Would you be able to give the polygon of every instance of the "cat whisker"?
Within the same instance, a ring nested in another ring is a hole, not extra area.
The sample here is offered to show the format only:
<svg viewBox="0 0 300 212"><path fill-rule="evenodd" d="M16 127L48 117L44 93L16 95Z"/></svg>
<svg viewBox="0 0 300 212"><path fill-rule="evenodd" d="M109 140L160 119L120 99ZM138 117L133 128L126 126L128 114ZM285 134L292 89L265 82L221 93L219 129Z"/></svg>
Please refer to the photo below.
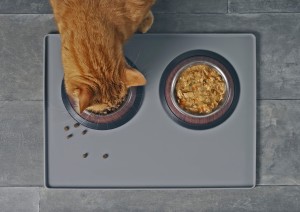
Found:
<svg viewBox="0 0 300 212"><path fill-rule="evenodd" d="M134 62L135 65L140 57L141 51L141 50L140 48L136 58Z"/></svg>
<svg viewBox="0 0 300 212"><path fill-rule="evenodd" d="M92 115L91 111L87 118L87 119ZM85 123L88 121L84 120L84 124Z"/></svg>

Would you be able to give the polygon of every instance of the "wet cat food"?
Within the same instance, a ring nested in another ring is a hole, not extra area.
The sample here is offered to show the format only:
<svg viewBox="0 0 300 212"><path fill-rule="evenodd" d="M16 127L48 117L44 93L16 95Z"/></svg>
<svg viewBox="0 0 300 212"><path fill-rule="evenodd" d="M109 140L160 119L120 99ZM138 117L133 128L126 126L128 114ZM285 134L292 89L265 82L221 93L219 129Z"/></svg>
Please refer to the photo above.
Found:
<svg viewBox="0 0 300 212"><path fill-rule="evenodd" d="M223 78L217 70L213 67L209 65L205 64L197 64L187 68L181 72L176 83L175 90L175 94L176 100L181 109L189 113L196 114L196 115L203 114L208 114L214 111L221 104L225 97L226 91L226 84Z"/></svg>

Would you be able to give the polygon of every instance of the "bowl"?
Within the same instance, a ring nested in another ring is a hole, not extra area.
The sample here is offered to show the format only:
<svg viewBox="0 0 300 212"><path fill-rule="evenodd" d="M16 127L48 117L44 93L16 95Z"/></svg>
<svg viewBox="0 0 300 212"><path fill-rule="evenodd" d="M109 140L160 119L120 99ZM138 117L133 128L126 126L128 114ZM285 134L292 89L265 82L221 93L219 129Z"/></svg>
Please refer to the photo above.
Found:
<svg viewBox="0 0 300 212"><path fill-rule="evenodd" d="M199 60L197 61L193 61L180 68L174 77L172 81L172 83L170 93L172 103L176 108L179 112L187 116L192 117L199 118L208 117L216 113L221 110L226 104L232 92L230 92L231 88L229 86L228 80L226 76L220 67L219 67L215 64L205 60ZM220 102L218 102L218 105L211 112L207 113L192 113L188 111L183 109L178 103L176 95L176 85L178 81L179 76L190 67L196 66L197 65L204 65L208 66L213 69L220 75L222 79L225 84L225 92L223 96L223 100Z"/></svg>
<svg viewBox="0 0 300 212"><path fill-rule="evenodd" d="M78 113L75 108L76 108L76 104L73 98L69 97L65 89L64 79L61 86L61 93L63 102L69 114L78 122L84 126L92 129L99 130L110 130L122 126L134 117L140 108L142 104L144 96L144 86L133 87L129 88L126 98L120 106L113 111L106 114L100 114L94 113L86 109L82 113ZM126 58L129 65L135 68L138 68L127 58Z"/></svg>
<svg viewBox="0 0 300 212"><path fill-rule="evenodd" d="M217 126L226 120L233 112L237 104L239 97L240 87L238 77L234 68L226 59L212 52L197 50L188 52L175 58L166 68L161 79L160 86L160 98L165 109L171 117L174 120L182 126L193 129L206 129ZM213 110L208 113L192 113L182 108L178 103L176 93L176 84L181 74L190 67L201 64L206 65L214 69L222 77L226 90L224 97Z"/></svg>

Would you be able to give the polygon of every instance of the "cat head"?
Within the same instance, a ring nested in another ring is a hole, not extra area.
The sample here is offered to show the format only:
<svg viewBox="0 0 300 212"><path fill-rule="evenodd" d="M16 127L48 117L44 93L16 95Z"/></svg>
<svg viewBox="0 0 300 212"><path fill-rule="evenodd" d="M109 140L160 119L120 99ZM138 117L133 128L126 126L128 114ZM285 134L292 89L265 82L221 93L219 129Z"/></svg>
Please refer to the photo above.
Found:
<svg viewBox="0 0 300 212"><path fill-rule="evenodd" d="M105 76L88 75L69 77L65 77L65 85L68 96L74 100L77 106L75 109L78 113L82 113L86 109L95 113L101 113L104 111L111 110L119 107L122 103L127 94L130 87L138 86L142 86L146 84L146 80L142 73L133 68L124 68L124 70L120 72L119 71L120 75L112 74Z"/></svg>

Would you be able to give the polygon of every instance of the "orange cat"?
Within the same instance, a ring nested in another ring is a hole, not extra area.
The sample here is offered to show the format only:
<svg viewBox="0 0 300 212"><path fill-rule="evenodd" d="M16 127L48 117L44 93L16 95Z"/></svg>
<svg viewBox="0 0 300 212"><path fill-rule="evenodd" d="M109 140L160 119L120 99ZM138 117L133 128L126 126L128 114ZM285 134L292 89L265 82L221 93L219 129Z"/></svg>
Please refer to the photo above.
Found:
<svg viewBox="0 0 300 212"><path fill-rule="evenodd" d="M64 77L66 90L67 94L77 102L78 106L77 110L81 113L86 109L99 113L117 107L123 100L127 93L128 88L132 86L141 86L145 84L146 80L142 74L127 64L123 52L123 44L137 31L144 33L149 30L153 22L153 16L150 10L156 0L50 0L61 37L62 45L62 58L64 70Z"/></svg>

